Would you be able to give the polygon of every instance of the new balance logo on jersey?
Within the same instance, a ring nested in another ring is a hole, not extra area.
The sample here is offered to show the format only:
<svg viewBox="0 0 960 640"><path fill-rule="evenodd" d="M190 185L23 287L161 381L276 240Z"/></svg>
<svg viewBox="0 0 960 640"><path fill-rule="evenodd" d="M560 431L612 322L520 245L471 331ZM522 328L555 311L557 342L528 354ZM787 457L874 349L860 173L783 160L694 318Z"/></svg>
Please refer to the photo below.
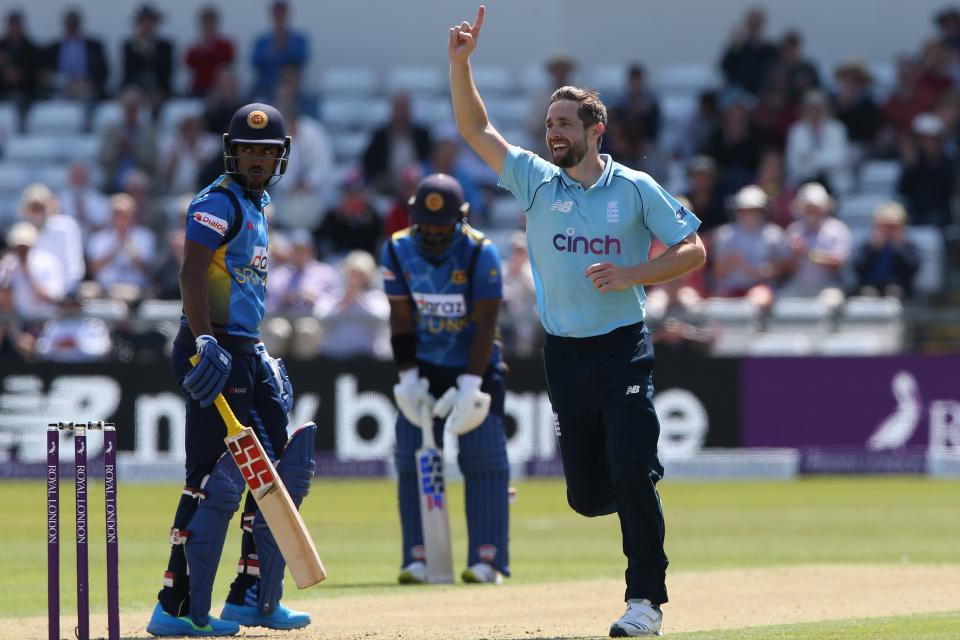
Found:
<svg viewBox="0 0 960 640"><path fill-rule="evenodd" d="M640 385L631 385L627 387L625 395L629 395L636 394L640 393L641 387Z"/></svg>
<svg viewBox="0 0 960 640"><path fill-rule="evenodd" d="M569 200L557 200L551 205L550 209L557 212L564 213L569 213L572 209L573 201Z"/></svg>
<svg viewBox="0 0 960 640"><path fill-rule="evenodd" d="M621 244L618 238L606 235L602 238L598 237L592 238L576 235L574 228L568 228L565 234L557 233L552 239L554 248L559 252L579 253L599 255L621 255Z"/></svg>

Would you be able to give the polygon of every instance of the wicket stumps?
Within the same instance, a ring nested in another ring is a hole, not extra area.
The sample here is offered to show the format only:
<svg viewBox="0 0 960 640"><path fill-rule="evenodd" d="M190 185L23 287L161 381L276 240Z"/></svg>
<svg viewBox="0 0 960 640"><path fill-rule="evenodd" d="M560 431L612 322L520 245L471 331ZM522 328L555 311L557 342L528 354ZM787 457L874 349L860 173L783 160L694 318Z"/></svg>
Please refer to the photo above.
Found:
<svg viewBox="0 0 960 640"><path fill-rule="evenodd" d="M77 612L78 618L76 633L77 640L89 640L89 585L87 481L88 475L87 446L87 430L102 430L104 441L104 496L108 617L108 640L119 640L118 534L117 483L116 450L117 444L114 425L101 422L76 423L62 422L48 425L47 438L47 498L48 594L49 640L59 640L60 589L59 568L59 430L73 430L74 446L76 509Z"/></svg>

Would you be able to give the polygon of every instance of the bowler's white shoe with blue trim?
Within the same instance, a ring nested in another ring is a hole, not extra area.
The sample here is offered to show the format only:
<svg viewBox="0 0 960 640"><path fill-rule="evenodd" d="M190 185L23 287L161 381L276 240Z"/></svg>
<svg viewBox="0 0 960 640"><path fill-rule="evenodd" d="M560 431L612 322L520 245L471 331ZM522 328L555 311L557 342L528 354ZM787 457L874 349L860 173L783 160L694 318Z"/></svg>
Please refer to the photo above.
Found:
<svg viewBox="0 0 960 640"><path fill-rule="evenodd" d="M648 599L632 599L627 602L627 609L623 616L613 623L609 633L610 637L634 637L661 636L662 613L658 605L653 605Z"/></svg>

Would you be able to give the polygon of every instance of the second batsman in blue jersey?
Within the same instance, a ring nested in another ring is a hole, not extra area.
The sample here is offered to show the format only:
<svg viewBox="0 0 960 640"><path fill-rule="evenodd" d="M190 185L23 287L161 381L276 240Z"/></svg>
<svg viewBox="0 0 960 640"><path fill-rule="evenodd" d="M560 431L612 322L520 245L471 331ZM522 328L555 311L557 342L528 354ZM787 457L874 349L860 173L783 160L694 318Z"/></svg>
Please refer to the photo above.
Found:
<svg viewBox="0 0 960 640"><path fill-rule="evenodd" d="M401 583L420 583L427 580L414 453L422 443L419 409L424 402L435 406L433 425L436 441L442 445L444 429L459 435L458 464L464 476L468 540L467 566L462 575L464 582L497 583L510 572L508 550L508 490L509 472L504 424L504 370L496 325L502 293L502 267L496 247L465 221L468 208L460 184L449 175L435 174L424 178L412 200L412 227L395 233L382 252L384 286L390 301L392 345L401 380L394 390L400 413L397 420L396 462L402 535Z"/></svg>
<svg viewBox="0 0 960 640"><path fill-rule="evenodd" d="M230 519L240 507L246 485L234 459L225 452L226 427L213 403L221 392L238 420L253 428L297 506L306 495L313 472L313 454L316 426L310 422L287 439L288 415L292 405L292 388L283 363L270 357L260 339L268 266L268 222L263 209L271 201L266 190L284 174L292 143L279 110L269 105L256 103L243 106L233 116L223 142L225 173L197 195L189 206L186 222L184 259L179 278L184 311L171 356L174 373L183 388L186 404L186 480L170 533L171 551L158 601L146 630L156 636L222 636L238 634L241 625L293 630L311 623L308 613L293 611L280 603L285 562L252 497L248 492L240 524L243 529L237 572L219 619L210 615L212 589Z"/></svg>
<svg viewBox="0 0 960 640"><path fill-rule="evenodd" d="M472 77L469 58L477 46L486 9L481 6L474 24L464 22L449 29L448 50L452 99L459 132L480 157L499 174L499 184L514 193L525 209L527 244L537 292L538 310L547 335L544 350L545 368L571 508L587 517L618 514L627 564L625 575L627 610L609 627L611 637L660 636L662 617L661 605L667 601L665 578L668 561L664 549L664 520L656 485L664 473L656 452L660 430L652 399L653 348L644 321L644 286L672 280L702 266L707 255L697 233L700 221L648 175L629 168L598 152L607 121L606 109L596 92L572 86L557 88L546 106L545 135L550 161L507 143L489 121ZM647 260L653 235L668 247L659 257Z"/></svg>

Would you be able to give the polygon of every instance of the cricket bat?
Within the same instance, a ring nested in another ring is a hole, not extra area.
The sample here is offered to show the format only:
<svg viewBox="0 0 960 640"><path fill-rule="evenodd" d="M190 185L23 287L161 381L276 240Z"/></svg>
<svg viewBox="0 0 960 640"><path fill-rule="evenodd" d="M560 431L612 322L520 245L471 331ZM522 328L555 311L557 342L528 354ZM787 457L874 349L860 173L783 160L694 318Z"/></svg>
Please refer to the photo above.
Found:
<svg viewBox="0 0 960 640"><path fill-rule="evenodd" d="M427 583L453 583L453 568L450 526L445 487L442 452L438 449L434 438L432 410L428 403L422 403L420 410L420 424L423 436L422 447L415 452L420 496L420 510L427 578Z"/></svg>
<svg viewBox="0 0 960 640"><path fill-rule="evenodd" d="M222 394L218 394L215 405L226 426L227 436L224 440L231 455L238 466L251 493L254 497L298 588L302 589L315 585L326 578L326 572L314 543L298 511L254 431L239 422ZM195 354L190 360L195 365L199 358Z"/></svg>

